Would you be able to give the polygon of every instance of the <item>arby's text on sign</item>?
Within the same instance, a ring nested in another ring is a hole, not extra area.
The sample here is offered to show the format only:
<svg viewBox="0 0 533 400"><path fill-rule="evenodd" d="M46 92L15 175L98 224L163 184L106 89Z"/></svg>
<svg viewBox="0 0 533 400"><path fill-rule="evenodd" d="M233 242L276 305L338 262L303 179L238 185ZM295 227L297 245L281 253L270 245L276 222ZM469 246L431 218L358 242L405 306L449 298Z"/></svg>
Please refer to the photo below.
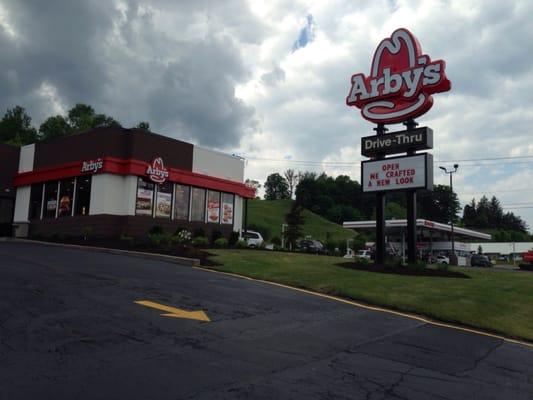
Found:
<svg viewBox="0 0 533 400"><path fill-rule="evenodd" d="M418 41L410 31L404 28L400 28L393 32L390 38L384 39L378 46L374 55L369 77L359 73L352 75L350 91L346 99L346 104L360 109L362 117L371 122L382 124L390 124L402 122L423 115L433 106L432 94L451 90L451 83L446 76L445 71L446 63L442 60L432 60L428 55L424 54Z"/></svg>

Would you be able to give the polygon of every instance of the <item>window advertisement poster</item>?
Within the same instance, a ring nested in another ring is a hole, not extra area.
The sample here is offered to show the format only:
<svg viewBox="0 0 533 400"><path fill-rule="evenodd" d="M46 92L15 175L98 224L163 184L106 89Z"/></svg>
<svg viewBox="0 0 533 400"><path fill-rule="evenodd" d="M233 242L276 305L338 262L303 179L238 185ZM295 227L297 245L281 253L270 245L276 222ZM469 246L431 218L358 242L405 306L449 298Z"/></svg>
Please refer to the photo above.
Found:
<svg viewBox="0 0 533 400"><path fill-rule="evenodd" d="M222 224L233 224L233 204L234 196L231 194L223 193L222 196Z"/></svg>
<svg viewBox="0 0 533 400"><path fill-rule="evenodd" d="M213 223L219 223L220 217L220 192L208 191L208 201L207 208L208 222Z"/></svg>
<svg viewBox="0 0 533 400"><path fill-rule="evenodd" d="M144 215L151 216L152 214L153 197L154 189L153 191L154 185L151 183L146 182L143 180L139 179L138 184L136 204L136 215Z"/></svg>
<svg viewBox="0 0 533 400"><path fill-rule="evenodd" d="M171 193L161 192L157 192L156 209L156 217L170 218L171 214L171 207L172 197Z"/></svg>
<svg viewBox="0 0 533 400"><path fill-rule="evenodd" d="M175 201L174 214L174 218L180 220L188 220L189 212L189 200L190 188L191 187L177 184L175 186Z"/></svg>

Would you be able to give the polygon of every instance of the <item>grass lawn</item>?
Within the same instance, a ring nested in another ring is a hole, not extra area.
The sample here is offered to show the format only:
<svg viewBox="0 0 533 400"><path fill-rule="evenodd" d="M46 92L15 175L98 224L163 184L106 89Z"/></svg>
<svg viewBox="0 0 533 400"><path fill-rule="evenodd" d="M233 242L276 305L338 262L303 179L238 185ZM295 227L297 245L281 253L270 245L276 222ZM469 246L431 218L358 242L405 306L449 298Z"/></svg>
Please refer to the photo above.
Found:
<svg viewBox="0 0 533 400"><path fill-rule="evenodd" d="M441 321L454 322L503 334L507 336L533 341L533 273L505 271L489 269L453 268L467 275L472 279L432 277L406 276L361 271L343 268L336 265L345 261L341 258L290 253L247 250L209 250L216 255L210 259L224 265L211 268L264 280L287 284L293 286L413 313L422 314Z"/></svg>
<svg viewBox="0 0 533 400"><path fill-rule="evenodd" d="M272 236L281 237L281 227L284 222L285 216L289 211L291 206L292 200L256 200L248 201L248 223L260 225L267 227L270 231ZM303 236L309 235L314 239L325 241L328 237L332 240L338 241L355 238L356 234L354 231L345 229L341 226L330 221L306 209L303 214L304 218L303 232Z"/></svg>

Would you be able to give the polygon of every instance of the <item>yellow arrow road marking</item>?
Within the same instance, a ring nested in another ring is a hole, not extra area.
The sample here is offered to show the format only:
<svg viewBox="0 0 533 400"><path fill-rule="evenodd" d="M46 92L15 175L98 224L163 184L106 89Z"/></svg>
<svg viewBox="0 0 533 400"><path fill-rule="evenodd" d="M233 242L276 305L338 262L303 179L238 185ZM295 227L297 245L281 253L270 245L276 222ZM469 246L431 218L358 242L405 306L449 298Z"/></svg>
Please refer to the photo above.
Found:
<svg viewBox="0 0 533 400"><path fill-rule="evenodd" d="M195 320L210 322L210 320L206 313L202 310L198 311L188 311L173 307L168 306L150 301L146 300L138 300L133 303L160 310L168 312L165 314L161 314L161 316L176 318L192 319Z"/></svg>

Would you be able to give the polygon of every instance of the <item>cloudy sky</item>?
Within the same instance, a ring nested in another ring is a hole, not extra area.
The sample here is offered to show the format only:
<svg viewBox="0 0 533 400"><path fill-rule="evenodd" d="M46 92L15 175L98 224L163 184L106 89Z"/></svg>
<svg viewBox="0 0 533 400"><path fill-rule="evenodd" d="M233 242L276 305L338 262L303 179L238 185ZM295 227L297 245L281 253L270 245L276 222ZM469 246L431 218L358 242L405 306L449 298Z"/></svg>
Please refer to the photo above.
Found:
<svg viewBox="0 0 533 400"><path fill-rule="evenodd" d="M246 177L263 182L268 174L289 168L348 175L359 181L360 137L372 134L373 125L361 118L358 111L345 105L352 73L369 73L372 55L379 42L401 26L410 29L419 40L426 55L447 61L447 75L452 83L452 91L435 95L435 106L417 122L434 130L434 155L436 166L461 164L453 182L463 204L484 194L498 196L505 208L522 216L533 228L533 194L533 39L533 1L410 1L378 0L342 1L186 0L78 1L0 0L0 111L18 105L26 107L37 127L47 116L65 112L77 102L90 103L96 110L113 116L127 127L148 120L155 132L246 157L247 163ZM435 183L447 183L447 178L436 168Z"/></svg>

